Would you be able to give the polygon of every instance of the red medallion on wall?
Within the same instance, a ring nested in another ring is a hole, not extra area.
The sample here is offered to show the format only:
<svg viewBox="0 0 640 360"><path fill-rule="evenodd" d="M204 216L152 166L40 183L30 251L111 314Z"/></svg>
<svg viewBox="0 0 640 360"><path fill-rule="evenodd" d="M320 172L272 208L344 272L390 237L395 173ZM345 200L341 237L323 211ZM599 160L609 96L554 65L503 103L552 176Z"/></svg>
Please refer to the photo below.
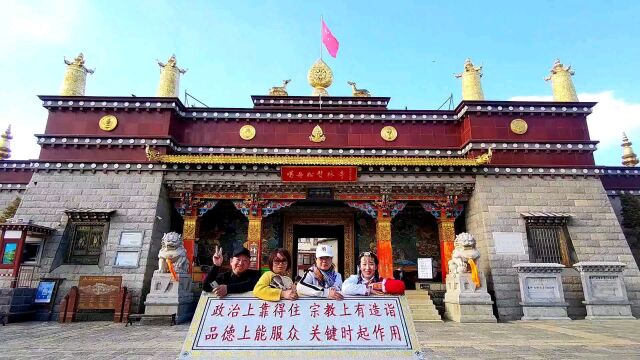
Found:
<svg viewBox="0 0 640 360"><path fill-rule="evenodd" d="M357 182L357 167L353 166L283 166L281 169L281 177L283 182Z"/></svg>

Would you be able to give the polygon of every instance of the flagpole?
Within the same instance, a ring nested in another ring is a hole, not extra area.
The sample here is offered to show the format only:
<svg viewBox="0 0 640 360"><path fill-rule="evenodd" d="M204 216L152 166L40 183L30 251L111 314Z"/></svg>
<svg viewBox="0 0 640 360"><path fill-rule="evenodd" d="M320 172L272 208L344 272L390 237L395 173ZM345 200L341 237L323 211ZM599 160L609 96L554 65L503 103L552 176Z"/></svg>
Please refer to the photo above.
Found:
<svg viewBox="0 0 640 360"><path fill-rule="evenodd" d="M323 37L322 28L323 17L321 14L321 30L320 47L320 58L322 61L322 48L323 44L322 41Z"/></svg>

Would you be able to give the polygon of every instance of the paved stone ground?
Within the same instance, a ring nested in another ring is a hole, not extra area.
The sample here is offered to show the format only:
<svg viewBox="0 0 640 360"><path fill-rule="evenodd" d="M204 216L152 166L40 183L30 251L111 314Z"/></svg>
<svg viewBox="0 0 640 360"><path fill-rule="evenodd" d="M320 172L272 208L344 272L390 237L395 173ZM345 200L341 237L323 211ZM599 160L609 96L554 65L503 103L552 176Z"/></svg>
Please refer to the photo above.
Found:
<svg viewBox="0 0 640 360"><path fill-rule="evenodd" d="M416 323L417 333L428 359L600 359L607 358L611 360L640 359L640 320L594 322L582 320L561 322L542 321L538 322L516 322L492 324ZM137 359L173 359L179 352L189 325L157 327L135 325L131 327L105 322L89 322L68 324L31 322L11 324L0 328L0 359Z"/></svg>

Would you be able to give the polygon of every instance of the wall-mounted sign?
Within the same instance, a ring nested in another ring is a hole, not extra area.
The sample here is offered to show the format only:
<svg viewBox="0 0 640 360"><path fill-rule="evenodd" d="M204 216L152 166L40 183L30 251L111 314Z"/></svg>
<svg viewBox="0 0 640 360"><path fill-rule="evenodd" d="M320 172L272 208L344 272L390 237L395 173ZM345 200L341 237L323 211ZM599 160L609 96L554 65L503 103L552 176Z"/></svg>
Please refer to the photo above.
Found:
<svg viewBox="0 0 640 360"><path fill-rule="evenodd" d="M123 247L141 247L142 245L142 237L143 233L139 232L123 231L120 235L120 241L119 245Z"/></svg>
<svg viewBox="0 0 640 360"><path fill-rule="evenodd" d="M433 279L433 259L431 258L418 258L418 278L421 279Z"/></svg>
<svg viewBox="0 0 640 360"><path fill-rule="evenodd" d="M138 265L139 251L117 251L114 265L121 267L137 267Z"/></svg>
<svg viewBox="0 0 640 360"><path fill-rule="evenodd" d="M37 303L47 304L51 302L57 282L58 281L52 280L48 280L46 281L40 281L37 289L35 298L34 302Z"/></svg>
<svg viewBox="0 0 640 360"><path fill-rule="evenodd" d="M521 135L525 134L526 133L528 129L528 125L526 121L522 119L515 119L511 121L510 126L511 131L516 134Z"/></svg>
<svg viewBox="0 0 640 360"><path fill-rule="evenodd" d="M15 261L17 247L17 243L5 243L4 249L2 257L2 263L0 264L11 264Z"/></svg>
<svg viewBox="0 0 640 360"><path fill-rule="evenodd" d="M357 182L357 167L353 166L283 166L281 169L281 177L283 182Z"/></svg>

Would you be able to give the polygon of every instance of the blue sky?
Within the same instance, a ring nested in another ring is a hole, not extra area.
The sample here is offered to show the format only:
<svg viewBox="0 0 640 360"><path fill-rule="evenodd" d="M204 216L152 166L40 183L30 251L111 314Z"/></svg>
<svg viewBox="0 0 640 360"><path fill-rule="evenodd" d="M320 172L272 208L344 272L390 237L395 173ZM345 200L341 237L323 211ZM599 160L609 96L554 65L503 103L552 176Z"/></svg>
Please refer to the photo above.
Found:
<svg viewBox="0 0 640 360"><path fill-rule="evenodd" d="M460 82L452 75L461 71L466 56L484 66L483 88L487 100L548 99L551 94L550 84L543 81L556 57L575 68L574 82L581 100L601 102L589 118L591 138L602 141L596 154L597 164L620 165L621 133L625 131L640 153L640 48L637 44L640 37L640 1L558 1L513 2L435 1L108 1L4 1L0 21L0 65L4 86L0 86L0 128L12 123L14 159L36 158L39 150L34 134L44 132L46 113L36 95L58 93L64 71L63 56L71 58L83 51L88 67L97 69L88 79L87 95L155 95L159 72L155 59L165 61L172 53L176 54L179 66L187 69L180 86L210 106L251 106L250 95L264 93L283 79L293 79L288 88L290 95L309 95L311 90L306 80L307 70L320 54L320 14L341 43L338 58L324 57L334 72L334 83L328 90L331 95L349 95L348 79L376 95L392 97L391 108L436 109L452 92L456 105L460 100Z"/></svg>

